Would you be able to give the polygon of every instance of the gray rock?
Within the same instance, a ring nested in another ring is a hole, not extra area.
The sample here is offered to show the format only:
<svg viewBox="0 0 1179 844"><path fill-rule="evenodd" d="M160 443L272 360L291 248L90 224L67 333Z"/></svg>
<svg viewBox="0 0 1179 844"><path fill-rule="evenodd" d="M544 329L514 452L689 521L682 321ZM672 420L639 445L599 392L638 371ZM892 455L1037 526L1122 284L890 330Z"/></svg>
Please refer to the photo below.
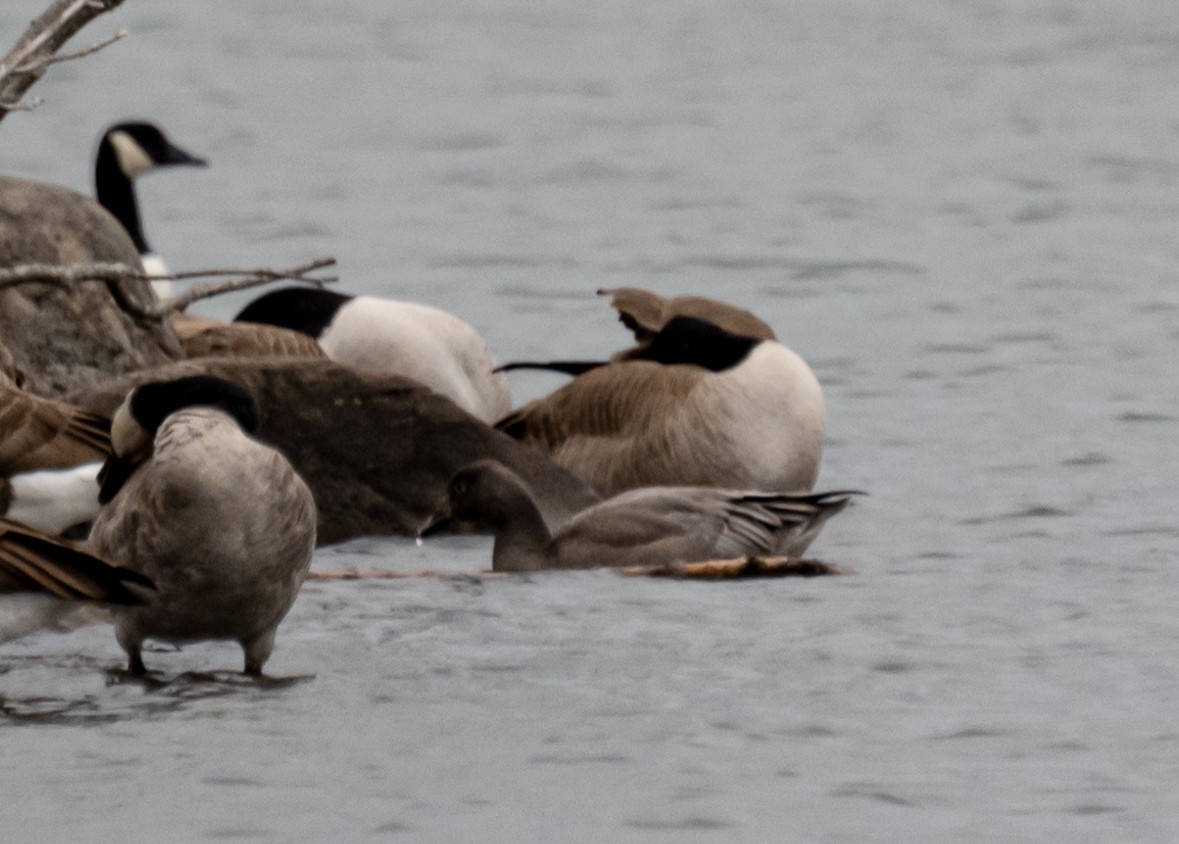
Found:
<svg viewBox="0 0 1179 844"><path fill-rule="evenodd" d="M168 321L147 321L124 311L106 283L85 281L67 284L27 283L0 288L0 338L27 379L26 388L35 393L55 397L83 389L108 377L170 362L182 357L181 347ZM119 222L90 198L56 185L0 176L0 268L36 263L59 265L84 262L117 262L138 268L140 256ZM147 281L121 281L126 296L138 302L152 302L154 298Z"/></svg>

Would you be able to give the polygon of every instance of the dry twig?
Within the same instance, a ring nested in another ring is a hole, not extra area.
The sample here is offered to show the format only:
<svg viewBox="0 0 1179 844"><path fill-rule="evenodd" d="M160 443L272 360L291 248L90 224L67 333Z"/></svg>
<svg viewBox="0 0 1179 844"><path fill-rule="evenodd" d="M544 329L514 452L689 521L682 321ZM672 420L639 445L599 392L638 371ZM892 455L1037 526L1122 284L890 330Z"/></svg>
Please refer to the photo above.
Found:
<svg viewBox="0 0 1179 844"><path fill-rule="evenodd" d="M120 263L99 263L60 265L42 264L26 264L0 270L0 288L29 283L46 283L61 286L84 282L106 283L122 309L138 318L157 321L183 310L193 302L230 292L247 289L283 280L288 280L318 286L336 281L335 276L311 276L313 272L335 265L335 258L321 258L286 269L233 269L207 270L148 277L141 269ZM132 297L121 283L130 280L183 280L219 276L241 276L221 283L197 286L183 294L164 301L145 304Z"/></svg>
<svg viewBox="0 0 1179 844"><path fill-rule="evenodd" d="M744 557L732 559L687 563L627 567L617 569L619 574L629 577L661 577L679 579L718 580L783 577L807 577L848 574L847 570L839 566L814 559L792 559L784 557ZM460 574L434 571L343 570L311 572L307 579L316 581L406 579L480 579L507 577L509 573L485 571Z"/></svg>
<svg viewBox="0 0 1179 844"><path fill-rule="evenodd" d="M0 121L9 111L32 108L38 100L23 101L24 94L43 75L57 53L68 40L87 23L96 17L121 5L124 0L54 0L46 11L33 22L5 57L0 62ZM123 36L118 36L111 40L79 52L72 57L86 56Z"/></svg>

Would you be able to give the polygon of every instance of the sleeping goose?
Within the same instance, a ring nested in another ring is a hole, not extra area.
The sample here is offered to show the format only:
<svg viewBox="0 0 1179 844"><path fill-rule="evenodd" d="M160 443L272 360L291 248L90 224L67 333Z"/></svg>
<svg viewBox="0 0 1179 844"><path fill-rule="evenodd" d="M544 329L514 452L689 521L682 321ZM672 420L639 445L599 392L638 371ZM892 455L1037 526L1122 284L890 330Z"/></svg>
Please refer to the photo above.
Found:
<svg viewBox="0 0 1179 844"><path fill-rule="evenodd" d="M144 603L153 587L150 580L140 574L111 564L70 543L52 538L28 526L6 518L0 518L0 641L5 641L58 624L73 611L79 602L94 602L136 605Z"/></svg>
<svg viewBox="0 0 1179 844"><path fill-rule="evenodd" d="M495 532L492 568L496 571L530 571L553 568L579 569L609 566L621 567L691 562L756 555L800 556L828 518L846 507L853 492L834 492L806 495L727 490L704 487L651 487L627 492L581 511L556 532L550 532L541 518L534 498L517 476L501 464L484 459L459 471L449 484L446 504L420 534L429 535L451 518L490 526Z"/></svg>
<svg viewBox="0 0 1179 844"><path fill-rule="evenodd" d="M19 388L10 375L0 369L0 483L3 487L0 513L44 531L58 533L74 525L90 521L98 510L96 476L109 450L109 420L64 402L34 395ZM0 346L0 360L7 352Z"/></svg>
<svg viewBox="0 0 1179 844"><path fill-rule="evenodd" d="M160 167L185 165L203 167L207 162L186 152L172 143L156 125L145 122L124 122L109 127L101 137L98 147L95 166L96 197L99 203L118 219L131 237L139 251L145 274L152 276L167 275L168 271L161 259L152 252L144 236L134 185L136 177ZM173 293L170 282L152 282L158 296L167 297Z"/></svg>
<svg viewBox="0 0 1179 844"><path fill-rule="evenodd" d="M94 523L90 541L95 553L151 578L158 591L149 605L121 610L116 619L116 637L128 656L131 673L146 673L140 650L145 637L177 642L211 639L236 639L244 649L246 674L258 675L272 651L277 626L293 604L308 569L315 542L316 511L310 491L280 452L251 438L258 417L252 396L240 387L207 375L142 385L131 391L112 421L113 458L108 464L100 498L105 503Z"/></svg>
<svg viewBox="0 0 1179 844"><path fill-rule="evenodd" d="M496 428L543 450L606 497L642 485L695 485L797 492L811 490L817 477L823 442L825 407L820 385L804 359L777 341L736 335L694 317L679 316L673 318L644 345L633 350L629 359L608 363L566 363L578 377L551 395L525 405L498 422Z"/></svg>
<svg viewBox="0 0 1179 844"><path fill-rule="evenodd" d="M297 330L317 340L330 359L359 369L401 375L415 380L450 399L466 411L491 424L511 409L507 378L494 370L498 366L481 337L471 326L451 314L429 306L368 296L352 296L318 288L286 288L265 293L246 306L235 318L235 322L263 323Z"/></svg>

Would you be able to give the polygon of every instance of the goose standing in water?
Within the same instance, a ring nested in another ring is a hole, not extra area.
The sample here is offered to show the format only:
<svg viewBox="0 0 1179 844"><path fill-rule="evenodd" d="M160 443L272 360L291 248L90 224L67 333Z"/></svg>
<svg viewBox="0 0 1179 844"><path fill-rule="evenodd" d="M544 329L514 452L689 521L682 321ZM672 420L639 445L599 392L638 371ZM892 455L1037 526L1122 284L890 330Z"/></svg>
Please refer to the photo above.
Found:
<svg viewBox="0 0 1179 844"><path fill-rule="evenodd" d="M142 385L131 392L112 420L113 459L109 461L100 498L105 502L91 533L91 547L101 556L150 578L159 590L149 605L120 610L116 622L116 637L129 658L129 671L140 675L146 671L140 652L145 637L175 642L210 639L237 639L245 653L245 673L258 675L273 649L277 625L290 609L306 575L315 543L316 510L310 491L280 452L251 438L257 417L253 397L240 387L206 375Z"/></svg>
<svg viewBox="0 0 1179 844"><path fill-rule="evenodd" d="M174 145L156 125L145 122L123 122L110 127L103 133L98 146L95 167L96 197L99 203L121 222L139 251L145 274L152 276L166 275L168 271L162 260L152 252L144 236L134 184L136 178L156 168L183 165L203 167L208 163ZM158 296L166 298L172 295L171 284L165 280L151 283Z"/></svg>
<svg viewBox="0 0 1179 844"><path fill-rule="evenodd" d="M613 362L562 362L530 365L558 369L578 376L555 393L525 405L499 421L496 427L513 437L536 446L607 497L635 487L657 485L691 485L797 492L812 490L818 474L824 434L825 406L820 384L803 359L777 341L737 335L694 317L676 316L624 359Z"/></svg>
<svg viewBox="0 0 1179 844"><path fill-rule="evenodd" d="M443 310L419 304L367 296L353 296L317 288L286 288L265 293L246 306L235 318L235 322L263 323L293 329L315 338L330 359L359 369L406 376L452 400L461 408L490 424L511 410L507 378L500 372L482 337L470 325Z"/></svg>
<svg viewBox="0 0 1179 844"><path fill-rule="evenodd" d="M827 519L847 506L853 492L833 492L805 495L727 490L704 487L651 487L630 491L585 509L552 534L539 514L536 501L520 478L498 462L483 460L458 471L448 486L447 503L435 520L425 526L420 535L429 535L452 518L489 526L496 532L492 566L495 571L530 571L553 568L576 569L685 563L755 555L801 556Z"/></svg>

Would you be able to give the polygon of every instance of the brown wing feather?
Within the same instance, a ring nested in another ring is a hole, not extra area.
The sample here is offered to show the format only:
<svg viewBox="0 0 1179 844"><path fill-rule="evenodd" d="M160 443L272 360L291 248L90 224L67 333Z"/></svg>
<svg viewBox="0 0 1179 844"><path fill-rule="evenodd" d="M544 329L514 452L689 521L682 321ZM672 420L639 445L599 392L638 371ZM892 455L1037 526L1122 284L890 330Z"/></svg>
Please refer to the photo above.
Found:
<svg viewBox="0 0 1179 844"><path fill-rule="evenodd" d="M127 583L151 589L151 582L143 576L129 570L114 566L67 542L56 540L11 520L0 519L0 592L43 592L65 600L95 600L122 603L142 603L142 598L128 589Z"/></svg>
<svg viewBox="0 0 1179 844"><path fill-rule="evenodd" d="M218 357L262 357L327 358L326 354L315 339L303 333L276 326L255 323L209 324L180 336L187 358Z"/></svg>
<svg viewBox="0 0 1179 844"><path fill-rule="evenodd" d="M707 373L702 369L686 366L667 366L647 361L629 361L609 365L587 372L548 396L523 406L498 423L496 427L514 437L532 443L550 451L574 436L601 437L622 436L647 429L674 404L687 396Z"/></svg>
<svg viewBox="0 0 1179 844"><path fill-rule="evenodd" d="M771 327L748 310L707 297L685 296L666 299L648 291L632 288L599 289L599 294L612 296L611 305L619 311L620 321L634 332L637 339L643 343L675 316L688 316L706 321L734 334L755 339L777 339Z"/></svg>
<svg viewBox="0 0 1179 844"><path fill-rule="evenodd" d="M32 395L9 384L0 384L0 474L6 475L43 469L66 468L88 462L104 459L109 450L109 421L64 402Z"/></svg>

